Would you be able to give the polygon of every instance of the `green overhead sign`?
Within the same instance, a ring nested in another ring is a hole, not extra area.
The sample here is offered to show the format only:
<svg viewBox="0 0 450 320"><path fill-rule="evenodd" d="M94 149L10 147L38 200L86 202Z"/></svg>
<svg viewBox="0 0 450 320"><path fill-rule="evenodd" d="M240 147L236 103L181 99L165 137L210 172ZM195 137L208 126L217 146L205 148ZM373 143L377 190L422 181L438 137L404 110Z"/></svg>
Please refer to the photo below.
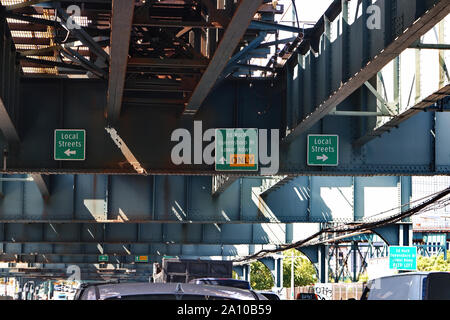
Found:
<svg viewBox="0 0 450 320"><path fill-rule="evenodd" d="M339 160L339 135L308 135L307 142L307 162L308 166L338 166Z"/></svg>
<svg viewBox="0 0 450 320"><path fill-rule="evenodd" d="M389 268L396 270L407 270L412 271L417 270L417 247L413 246L412 247L400 246L389 246Z"/></svg>
<svg viewBox="0 0 450 320"><path fill-rule="evenodd" d="M140 255L142 256L135 256L135 262L144 263L148 263L149 259L148 260L148 256Z"/></svg>
<svg viewBox="0 0 450 320"><path fill-rule="evenodd" d="M109 260L109 256L107 255L99 255L98 257L98 261L101 262L108 262Z"/></svg>
<svg viewBox="0 0 450 320"><path fill-rule="evenodd" d="M55 129L54 134L54 160L85 160L86 133L84 129Z"/></svg>
<svg viewBox="0 0 450 320"><path fill-rule="evenodd" d="M258 171L258 129L216 129L215 138L215 171Z"/></svg>

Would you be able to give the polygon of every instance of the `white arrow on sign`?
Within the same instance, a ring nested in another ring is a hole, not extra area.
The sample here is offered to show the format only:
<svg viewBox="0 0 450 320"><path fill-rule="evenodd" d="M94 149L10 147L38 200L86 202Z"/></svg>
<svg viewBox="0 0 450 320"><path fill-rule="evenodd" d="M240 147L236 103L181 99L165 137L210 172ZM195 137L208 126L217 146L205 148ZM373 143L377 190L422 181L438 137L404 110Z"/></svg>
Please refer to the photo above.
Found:
<svg viewBox="0 0 450 320"><path fill-rule="evenodd" d="M329 159L328 158L326 155L321 155L323 156L317 156L317 160L322 160L324 162Z"/></svg>
<svg viewBox="0 0 450 320"><path fill-rule="evenodd" d="M76 151L74 150L67 149L67 150L63 152L69 157L73 154L74 156L76 153Z"/></svg>

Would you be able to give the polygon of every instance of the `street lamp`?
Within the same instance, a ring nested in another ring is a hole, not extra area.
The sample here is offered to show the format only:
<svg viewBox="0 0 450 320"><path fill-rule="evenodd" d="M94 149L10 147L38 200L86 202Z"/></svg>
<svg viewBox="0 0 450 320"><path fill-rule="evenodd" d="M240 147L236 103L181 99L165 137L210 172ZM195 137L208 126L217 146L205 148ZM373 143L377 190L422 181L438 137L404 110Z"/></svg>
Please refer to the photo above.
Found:
<svg viewBox="0 0 450 320"><path fill-rule="evenodd" d="M291 299L294 300L295 298L294 288L295 284L294 273L294 259L297 258L302 259L301 255L296 257L294 254L294 251L292 251L291 258Z"/></svg>

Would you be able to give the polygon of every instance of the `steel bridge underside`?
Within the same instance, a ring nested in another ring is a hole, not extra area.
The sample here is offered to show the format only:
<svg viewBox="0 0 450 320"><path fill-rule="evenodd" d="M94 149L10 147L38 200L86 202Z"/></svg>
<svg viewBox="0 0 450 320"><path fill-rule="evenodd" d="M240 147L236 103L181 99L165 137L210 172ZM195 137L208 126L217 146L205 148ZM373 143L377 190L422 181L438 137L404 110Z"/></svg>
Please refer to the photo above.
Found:
<svg viewBox="0 0 450 320"><path fill-rule="evenodd" d="M304 39L275 78L260 79L230 78L216 84L202 102L201 108L172 107L143 98L132 103L124 99L115 122L104 115L110 103L111 80L39 79L20 76L20 69L14 59L15 50L6 46L9 34L5 25L4 31L2 70L2 96L3 106L0 127L4 136L1 142L4 150L2 173L65 174L87 173L108 174L137 174L127 156L117 147L105 128L112 125L134 158L147 174L204 175L215 175L214 165L198 164L174 165L171 160L171 151L177 142L171 141L171 133L178 128L187 128L194 138L193 121L202 121L202 131L211 128L252 128L280 130L279 175L378 175L447 174L450 165L448 124L449 118L444 109L435 109L430 113L412 116L439 102L448 94L447 56L442 48L447 38L445 31L450 10L449 0L417 1L380 1L374 3L380 7L382 21L380 29L370 30L364 26L369 2L336 1L314 27L304 34ZM53 130L57 128L84 128L86 132L86 160L77 162L53 161ZM306 162L306 134L339 134L339 167L307 167ZM404 75L411 62L405 56L409 52L419 53L419 64L411 74ZM379 116L332 116L333 112L368 112ZM434 40L437 50L426 49L434 44L418 42L421 38L428 43L427 34L435 32L441 35ZM385 70L399 55L402 61L397 63L392 82ZM430 72L437 77L432 86L425 86L421 75ZM243 4L235 9L237 14L258 9L247 7ZM415 88L416 98L407 97L404 91L409 92ZM423 60L429 57L432 64L425 66ZM430 50L436 54L430 56L423 55ZM185 115L187 111L195 113L194 117ZM415 80L412 87L409 81L410 76ZM202 141L203 148L209 143Z"/></svg>
<svg viewBox="0 0 450 320"><path fill-rule="evenodd" d="M120 276L122 269L142 271L141 280L151 275L151 265L133 263L136 255L147 255L150 261L160 261L165 256L175 256L184 258L233 259L253 254L262 249L275 249L280 245L301 240L331 224L358 222L382 218L379 213L387 209L396 208L383 216L389 216L407 210L411 197L411 177L298 177L276 188L264 188L264 180L272 178L247 177L238 179L219 195L211 197L211 179L207 176L167 176L97 175L51 175L48 182L50 196L44 199L38 186L35 182L24 175L6 175L1 179L2 200L0 206L0 230L1 248L0 261L12 263L13 269L21 269L14 264L26 263L22 270L44 273L62 266L67 267L71 264L86 266L85 276L90 275L89 268L96 267L102 275L111 269L119 269L114 275ZM373 230L389 244L400 244L402 231L411 227L408 219L404 223ZM301 248L316 265L317 270L321 270L320 253L326 244ZM98 264L98 255L110 255L109 265ZM376 206L369 199L384 197L384 206ZM267 265L277 260L268 256ZM21 274L12 272L4 274Z"/></svg>
<svg viewBox="0 0 450 320"><path fill-rule="evenodd" d="M414 54L426 50L411 46L428 45L417 41L431 30L445 27L436 25L450 13L449 0L380 1L383 22L380 30L369 30L364 27L369 2L336 1L310 32L275 78L259 79L226 79L213 87L203 84L207 79L215 83L222 73L196 72L194 85L188 90L197 101L187 100L173 104L155 99L132 99L124 93L124 60L118 68L122 72L118 78L82 80L23 76L6 30L1 28L2 76L0 99L0 146L2 150L0 216L1 262L24 262L41 269L35 275L45 275L46 267L53 276L71 264L86 264L85 273L91 276L99 254L111 254L113 267L135 268L143 279L151 273L151 267L133 264L134 255L145 254L154 262L167 255L185 257L233 258L302 239L330 223L362 221L382 211L371 212L365 196L377 189L396 196L389 199L389 209L409 203L411 195L410 175L448 175L450 171L450 115L447 104L441 101L449 94L446 56L438 49L434 68L440 79L433 87L423 89L419 81L426 70L417 63L415 73L402 76L409 81L399 81L402 71L408 68L408 56L396 61L406 49ZM214 166L203 164L173 165L170 152L177 142L170 141L174 129L185 128L194 136L194 121L201 121L203 131L212 128L251 128L280 130L279 174L293 178L277 190L263 190L260 174L235 174L231 184L213 197L211 176L217 175ZM82 128L86 130L86 160L77 162L54 161L53 156L55 128ZM339 167L309 167L306 160L307 134L339 134ZM412 238L409 221L375 231L389 244L409 243ZM140 175L104 129L112 125L147 175ZM326 260L325 247L320 245L303 249L323 277ZM394 63L393 82L383 83L390 63ZM192 68L204 70L215 60L211 54L208 60ZM117 100L112 101L107 92L118 89ZM370 117L353 116L358 112L373 113ZM438 39L434 45L445 45L445 36ZM352 112L352 116L337 116L341 111ZM218 46L213 52L228 56ZM407 99L413 89L416 97ZM228 27L236 28L231 19ZM380 98L383 89L389 93ZM411 88L410 78L416 79Z"/></svg>
<svg viewBox="0 0 450 320"><path fill-rule="evenodd" d="M21 85L21 115L18 128L21 143L17 150L11 149L3 158L3 173L78 174L138 174L117 147L105 129L107 123L102 115L105 101L105 85L94 80L67 80L25 79ZM288 145L280 144L279 175L424 175L447 174L450 167L450 113L433 111L421 113L401 123L390 131L360 147L354 146L355 134L359 127L359 122L350 117L327 117L320 121L320 130L308 131L317 134L339 134L339 167L307 167L306 162L306 136L300 137ZM192 135L191 147L194 151L194 139L202 139L200 135L194 136L193 119L179 118L175 110L165 108L125 107L116 130L131 152L148 174L216 175L214 165L198 164L173 164L171 160L171 150L179 141L171 141L171 134L175 129L186 128ZM210 128L232 127L270 129L281 129L283 108L280 104L283 92L279 87L271 88L271 80L255 81L250 89L246 80L235 80L222 85L207 100L195 120L201 122L203 132ZM84 128L86 132L86 161L64 162L53 160L53 132L54 128ZM359 93L347 98L348 103L357 105L360 98ZM9 145L3 139L3 145L6 149ZM209 143L202 141L202 146L206 147ZM270 97L265 95L270 90Z"/></svg>

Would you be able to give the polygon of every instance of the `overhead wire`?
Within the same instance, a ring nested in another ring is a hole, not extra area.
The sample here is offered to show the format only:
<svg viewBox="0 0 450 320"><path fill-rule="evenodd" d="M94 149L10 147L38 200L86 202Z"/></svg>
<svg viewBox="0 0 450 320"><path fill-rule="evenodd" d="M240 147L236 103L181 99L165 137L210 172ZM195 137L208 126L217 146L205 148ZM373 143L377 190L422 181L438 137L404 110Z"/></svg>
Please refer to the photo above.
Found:
<svg viewBox="0 0 450 320"><path fill-rule="evenodd" d="M304 239L298 241L291 244L279 246L277 249L263 249L254 254L238 259L232 260L235 262L242 262L250 260L260 259L268 255L282 252L290 249L302 247L308 245L311 241L324 234L329 233L339 233L337 234L353 232L351 233L359 232L366 233L375 229L401 221L401 220L422 212L430 206L438 202L443 198L450 194L450 186L448 188L434 194L433 194L431 199L427 200L413 208L406 211L374 222L358 223L351 223L338 226L325 228ZM331 239L325 239L328 243ZM349 237L352 235L348 235L345 237ZM424 198L431 198L429 196Z"/></svg>
<svg viewBox="0 0 450 320"><path fill-rule="evenodd" d="M371 218L382 215L389 212L411 206L413 204L422 201L440 193L443 191L439 191L428 195L411 201L407 203L401 205L382 212L376 214L369 217ZM450 197L449 199L440 200L443 201L450 201ZM431 204L429 210L433 210Z"/></svg>

